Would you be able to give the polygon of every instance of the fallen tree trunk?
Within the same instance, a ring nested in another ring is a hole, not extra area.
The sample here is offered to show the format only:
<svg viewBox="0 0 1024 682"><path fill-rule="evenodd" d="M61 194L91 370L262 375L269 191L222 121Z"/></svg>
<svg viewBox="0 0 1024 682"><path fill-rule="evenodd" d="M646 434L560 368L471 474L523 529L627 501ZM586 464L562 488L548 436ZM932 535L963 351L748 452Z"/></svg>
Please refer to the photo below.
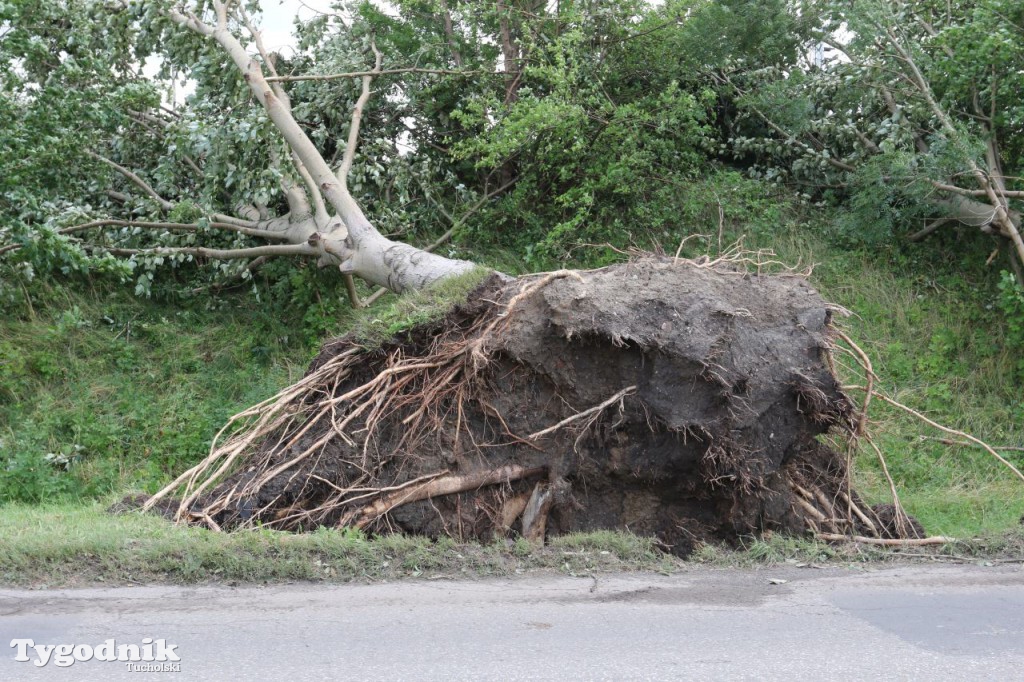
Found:
<svg viewBox="0 0 1024 682"><path fill-rule="evenodd" d="M327 343L301 383L240 416L229 438L177 482L186 484L175 513L179 519L209 519L224 529L254 524L302 531L325 525L484 540L514 532L538 542L547 534L610 528L656 535L682 555L699 542L772 529L876 536L886 528L848 487L845 459L815 439L834 428L849 434L855 427L854 409L831 370L832 307L796 274L759 275L745 268L760 265L736 253L732 258L696 261L652 257L593 271L552 273L510 280L494 275L443 319L417 326L378 347L362 348L357 339L344 337ZM150 508L172 492L173 484L148 502Z"/></svg>

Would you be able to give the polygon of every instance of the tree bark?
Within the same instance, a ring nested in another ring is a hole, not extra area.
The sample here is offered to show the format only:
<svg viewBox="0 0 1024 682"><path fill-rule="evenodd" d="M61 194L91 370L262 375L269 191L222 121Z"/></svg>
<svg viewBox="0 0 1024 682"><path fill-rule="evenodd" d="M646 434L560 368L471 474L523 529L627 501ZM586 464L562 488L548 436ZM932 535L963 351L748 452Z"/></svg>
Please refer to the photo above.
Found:
<svg viewBox="0 0 1024 682"><path fill-rule="evenodd" d="M946 211L944 216L969 226L979 228L984 232L998 234L1002 236L1010 237L1002 228L999 211L989 203L958 195L954 195L947 199L942 199L937 202ZM1006 219L1020 231L1022 216L1018 211L1011 209L1005 210Z"/></svg>

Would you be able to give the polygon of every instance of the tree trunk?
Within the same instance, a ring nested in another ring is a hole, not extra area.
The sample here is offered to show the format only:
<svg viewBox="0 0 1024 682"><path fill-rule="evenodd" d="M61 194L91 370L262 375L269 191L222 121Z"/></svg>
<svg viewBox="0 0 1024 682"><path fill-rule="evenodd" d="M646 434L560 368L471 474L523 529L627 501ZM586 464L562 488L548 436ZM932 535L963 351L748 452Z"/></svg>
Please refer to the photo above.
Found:
<svg viewBox="0 0 1024 682"><path fill-rule="evenodd" d="M956 195L936 202L944 208L946 217L952 219L969 226L979 228L984 232L1007 236L997 221L997 211L990 203L980 201L963 196ZM1021 214L1017 211L1010 209L1007 213L1008 218L1017 229L1021 229Z"/></svg>

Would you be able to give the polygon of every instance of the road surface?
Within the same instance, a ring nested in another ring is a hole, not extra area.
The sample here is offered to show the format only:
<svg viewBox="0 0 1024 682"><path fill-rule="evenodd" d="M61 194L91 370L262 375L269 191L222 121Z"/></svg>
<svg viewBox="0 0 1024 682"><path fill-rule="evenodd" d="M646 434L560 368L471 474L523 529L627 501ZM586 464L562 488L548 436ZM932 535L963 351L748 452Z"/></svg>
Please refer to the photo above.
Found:
<svg viewBox="0 0 1024 682"><path fill-rule="evenodd" d="M259 587L147 587L45 591L0 590L0 641L32 640L33 645L100 645L106 640L141 645L143 638L162 639L180 661L166 663L180 672L129 672L127 662L91 660L57 668L53 660L38 668L36 651L23 643L29 661L16 662L17 646L0 651L0 680L296 680L625 680L629 679L758 680L1024 680L1024 566L911 566L863 570L783 567L741 570L699 568L671 577L634 574L580 578L544 576L468 581L439 580L367 585L302 585Z"/></svg>

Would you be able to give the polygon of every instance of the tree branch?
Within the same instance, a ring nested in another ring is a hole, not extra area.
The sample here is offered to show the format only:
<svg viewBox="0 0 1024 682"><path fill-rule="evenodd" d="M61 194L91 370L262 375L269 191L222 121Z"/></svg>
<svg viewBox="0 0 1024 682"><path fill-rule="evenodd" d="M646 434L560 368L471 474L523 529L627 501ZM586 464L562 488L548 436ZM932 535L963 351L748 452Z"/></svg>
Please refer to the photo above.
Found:
<svg viewBox="0 0 1024 682"><path fill-rule="evenodd" d="M213 28L197 19L194 15L187 16L174 9L170 9L167 14L178 24L216 40L230 57L243 76L255 98L263 106L291 149L296 153L320 188L324 197L339 214L348 229L349 235L357 239L371 236L376 232L346 188L338 183L336 177L315 146L295 120L288 108L274 92L271 84L267 82L259 63L250 57L240 42L226 27L226 18L223 25Z"/></svg>
<svg viewBox="0 0 1024 682"><path fill-rule="evenodd" d="M347 178L354 160L355 152L358 140L363 110L371 94L370 86L374 77L379 74L382 61L382 56L371 36L371 46L375 59L375 65L373 70L362 77L361 93L354 106L351 119L348 138L342 161L337 173L337 177L340 183L347 189Z"/></svg>
<svg viewBox="0 0 1024 682"><path fill-rule="evenodd" d="M88 248L102 250L117 256L154 255L169 255L184 254L216 260L227 260L265 256L315 256L320 254L318 250L306 244L284 244L236 249L214 249L203 247L156 247L148 249L114 248L92 246Z"/></svg>
<svg viewBox="0 0 1024 682"><path fill-rule="evenodd" d="M919 231L912 234L907 239L912 242L916 242L920 241L948 223L953 221L953 218L946 217L940 218L930 223L925 227Z"/></svg>
<svg viewBox="0 0 1024 682"><path fill-rule="evenodd" d="M446 0L441 0L442 18L444 31L454 63L461 68L463 64L462 56L457 47L456 44L451 13L447 4Z"/></svg>
<svg viewBox="0 0 1024 682"><path fill-rule="evenodd" d="M160 196L155 190L138 175L126 168L107 158L86 149L86 155L109 166L121 174L139 187L159 204L163 210L168 211L172 209L174 204Z"/></svg>
<svg viewBox="0 0 1024 682"><path fill-rule="evenodd" d="M192 295L198 294L207 289L213 292L217 292L238 286L240 281L245 283L245 272L250 273L250 280L256 271L269 260L269 256L264 255L254 259L247 264L239 271L224 281L214 283L210 285L197 287L191 290Z"/></svg>
<svg viewBox="0 0 1024 682"><path fill-rule="evenodd" d="M851 542L882 546L905 547L912 547L932 545L942 545L955 543L957 539L944 536L933 536L925 538L892 539L886 538L876 538L853 535L850 536L830 533L817 533L815 537L832 542Z"/></svg>
<svg viewBox="0 0 1024 682"><path fill-rule="evenodd" d="M198 223L185 223L142 221L132 221L116 219L101 219L58 229L57 234L68 235L103 227L137 227L147 229L174 231L197 232L203 229ZM289 236L279 232L254 228L236 224L220 222L210 222L208 226L215 229L236 232L265 239L281 241L290 241ZM20 249L23 245L14 243L0 247L0 255Z"/></svg>
<svg viewBox="0 0 1024 682"><path fill-rule="evenodd" d="M451 227L437 239L423 250L432 251L446 242L452 237L455 231L492 198L504 192L518 181L517 177L487 193L472 205L456 220L442 205L433 199L424 187L425 195L451 223Z"/></svg>
<svg viewBox="0 0 1024 682"><path fill-rule="evenodd" d="M318 227L325 225L329 219L322 194L303 163L294 150L289 149L291 161L306 187L305 192L289 179L282 178L282 189L284 190L291 214L296 217L302 216L310 210L309 199L313 200L315 220ZM291 107L290 97L281 85L276 80L279 75L276 68L276 55L267 51L262 38L262 33L251 20L244 7L240 5L238 9L243 23L253 38L258 51L270 74L267 80L283 105L290 111ZM277 165L276 154L272 154L272 161Z"/></svg>
<svg viewBox="0 0 1024 682"><path fill-rule="evenodd" d="M881 153L880 148L861 131L854 127L854 133L870 153L877 154Z"/></svg>
<svg viewBox="0 0 1024 682"><path fill-rule="evenodd" d="M412 67L398 68L362 71L345 72L330 74L318 74L287 76L272 76L265 79L270 82L327 81L348 78L373 77L384 75L407 73L446 75L476 75L483 74L504 76L504 73L485 70L439 69Z"/></svg>
<svg viewBox="0 0 1024 682"><path fill-rule="evenodd" d="M209 216L215 221L241 227L255 228L258 227L258 221L239 218L238 217L225 214L214 213Z"/></svg>
<svg viewBox="0 0 1024 682"><path fill-rule="evenodd" d="M130 221L115 219L102 219L64 228L58 230L58 234L71 234L99 227L109 226L124 227L136 227L150 229L162 229L170 231L176 231L197 232L203 229L198 223L186 223L139 221ZM241 233L251 236L274 240L287 241L288 237L278 232L241 226L229 223L215 222L210 222L208 227L216 229Z"/></svg>
<svg viewBox="0 0 1024 682"><path fill-rule="evenodd" d="M898 58L906 64L911 76L910 80L920 92L925 101L948 135L955 140L958 135L958 131L946 111L942 109L935 97L928 82L910 53L904 46L892 28L887 26L881 28L889 43L896 52ZM995 210L996 221L1013 243L1019 259L1024 263L1024 241L1014 220L1010 216L1006 199L999 196L986 174L971 157L967 156L965 160L975 179Z"/></svg>
<svg viewBox="0 0 1024 682"><path fill-rule="evenodd" d="M420 252L408 245L391 241L378 232L349 191L345 182L341 180L294 117L286 101L275 92L259 60L251 56L227 24L227 4L213 0L219 21L216 28L210 27L191 14L187 16L177 7L164 10L173 22L216 40L239 70L250 90L291 149L302 162L321 191L324 199L336 212L340 221L332 221L329 232L308 234L307 246L329 262L336 258L342 274L354 274L374 283L398 291L419 287L450 274L467 271L473 267L471 263L442 258L432 254ZM380 69L381 56L374 46L376 56L375 71ZM354 124L349 136L358 135L358 129ZM354 143L345 150L351 156L354 152Z"/></svg>
<svg viewBox="0 0 1024 682"><path fill-rule="evenodd" d="M932 180L929 180L929 184L940 190L946 191L969 197L989 197L989 192L984 189L972 190ZM1024 198L1024 191L993 189L994 193L998 196L1009 198Z"/></svg>
<svg viewBox="0 0 1024 682"><path fill-rule="evenodd" d="M295 152L291 150L291 155L293 164L303 181L306 185L308 193L312 199L314 206L315 220L318 228L323 226L329 221L329 217L324 200L319 188L306 167Z"/></svg>

